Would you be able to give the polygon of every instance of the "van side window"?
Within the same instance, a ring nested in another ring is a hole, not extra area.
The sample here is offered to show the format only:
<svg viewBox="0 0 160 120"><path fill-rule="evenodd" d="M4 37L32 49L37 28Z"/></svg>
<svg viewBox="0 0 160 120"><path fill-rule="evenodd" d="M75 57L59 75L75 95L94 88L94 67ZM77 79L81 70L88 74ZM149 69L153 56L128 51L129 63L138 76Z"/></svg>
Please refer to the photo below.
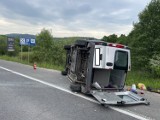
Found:
<svg viewBox="0 0 160 120"><path fill-rule="evenodd" d="M115 53L114 64L114 69L116 69L127 70L128 68L128 52L124 51L117 50Z"/></svg>

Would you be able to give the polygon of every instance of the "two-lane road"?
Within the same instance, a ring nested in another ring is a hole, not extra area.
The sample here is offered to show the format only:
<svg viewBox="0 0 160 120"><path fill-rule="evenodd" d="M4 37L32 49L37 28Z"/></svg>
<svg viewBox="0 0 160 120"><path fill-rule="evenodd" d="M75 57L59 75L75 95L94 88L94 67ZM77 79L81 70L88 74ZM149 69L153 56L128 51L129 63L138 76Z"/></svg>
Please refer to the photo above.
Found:
<svg viewBox="0 0 160 120"><path fill-rule="evenodd" d="M122 107L118 108L114 107L104 108L106 107L101 106L95 102L89 97L84 96L80 94L72 93L69 89L69 82L66 77L62 76L59 71L43 69L38 68L35 72L31 66L24 65L17 63L0 60L0 120L130 120L143 119L145 120L151 117L158 120L160 116L159 114L148 114L147 109L151 108L147 106L138 106ZM137 112L137 110L141 111L140 108L146 112ZM158 107L155 109L151 109L150 111L158 109L159 111ZM160 96L155 96L158 98Z"/></svg>

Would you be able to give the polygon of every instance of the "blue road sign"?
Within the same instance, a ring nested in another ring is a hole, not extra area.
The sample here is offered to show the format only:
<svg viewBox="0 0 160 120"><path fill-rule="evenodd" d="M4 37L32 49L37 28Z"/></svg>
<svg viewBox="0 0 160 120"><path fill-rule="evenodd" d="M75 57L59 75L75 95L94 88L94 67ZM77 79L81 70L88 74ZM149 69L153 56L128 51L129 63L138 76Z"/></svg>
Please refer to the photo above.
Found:
<svg viewBox="0 0 160 120"><path fill-rule="evenodd" d="M20 45L24 45L31 46L29 45L34 46L35 46L36 42L37 41L33 38L20 38Z"/></svg>
<svg viewBox="0 0 160 120"><path fill-rule="evenodd" d="M24 38L20 38L20 45L29 45L26 43L26 39Z"/></svg>
<svg viewBox="0 0 160 120"><path fill-rule="evenodd" d="M30 39L30 44L31 46L35 46L36 44L36 40L34 39Z"/></svg>

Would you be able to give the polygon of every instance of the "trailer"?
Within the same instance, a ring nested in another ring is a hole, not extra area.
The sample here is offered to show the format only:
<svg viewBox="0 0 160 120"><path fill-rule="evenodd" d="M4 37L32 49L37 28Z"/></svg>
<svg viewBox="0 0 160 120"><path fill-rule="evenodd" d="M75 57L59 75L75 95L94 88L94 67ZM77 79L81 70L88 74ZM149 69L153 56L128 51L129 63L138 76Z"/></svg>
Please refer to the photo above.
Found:
<svg viewBox="0 0 160 120"><path fill-rule="evenodd" d="M65 69L66 70L62 71L62 75L67 75L68 79L71 81L70 84L70 89L74 92L81 92L85 94L90 94L94 97L103 105L125 105L144 104L149 105L149 102L144 98L130 91L125 91L124 87L127 74L131 69L131 62L130 51L129 47L121 44L112 43L108 43L100 40L96 40L95 39L91 40L78 40L73 43L75 44L63 46L66 51L66 62Z"/></svg>

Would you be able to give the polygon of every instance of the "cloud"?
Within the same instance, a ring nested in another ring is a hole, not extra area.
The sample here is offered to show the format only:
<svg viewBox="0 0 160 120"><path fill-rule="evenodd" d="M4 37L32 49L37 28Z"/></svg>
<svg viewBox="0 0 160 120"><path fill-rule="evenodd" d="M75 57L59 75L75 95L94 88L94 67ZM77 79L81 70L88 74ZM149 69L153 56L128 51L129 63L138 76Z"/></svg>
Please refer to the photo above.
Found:
<svg viewBox="0 0 160 120"><path fill-rule="evenodd" d="M121 9L118 11L114 11L109 14L111 15L115 15L113 16L118 15L124 14L132 10L130 9Z"/></svg>
<svg viewBox="0 0 160 120"><path fill-rule="evenodd" d="M3 7L8 10L4 12L2 10L2 12L4 16L10 18L14 17L14 15L24 16L31 17L33 18L37 16L41 16L41 13L38 11L39 10L29 5L26 1L16 0L12 1L14 0L1 0L1 2L0 2L2 9Z"/></svg>
<svg viewBox="0 0 160 120"><path fill-rule="evenodd" d="M18 32L30 32L35 34L39 32L43 27L48 28L53 30L54 36L58 36L62 37L66 36L83 35L87 36L103 37L103 35L116 33L117 34L128 34L132 28L132 23L138 20L138 13L141 12L150 0L140 0L142 1L134 0L100 0L102 1L96 0L40 0L1 0L0 5L0 25L4 27L0 29L3 33ZM12 23L12 26L8 25Z"/></svg>

